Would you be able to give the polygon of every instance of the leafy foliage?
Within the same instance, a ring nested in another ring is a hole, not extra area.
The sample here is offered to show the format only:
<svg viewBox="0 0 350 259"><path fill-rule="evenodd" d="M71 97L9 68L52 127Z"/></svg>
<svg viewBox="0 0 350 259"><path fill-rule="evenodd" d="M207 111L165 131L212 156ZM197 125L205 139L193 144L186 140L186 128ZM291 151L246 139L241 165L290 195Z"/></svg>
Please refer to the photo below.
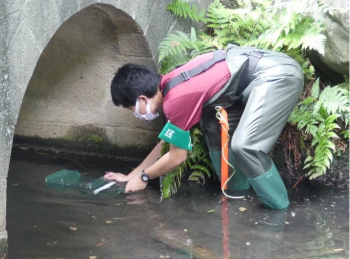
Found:
<svg viewBox="0 0 350 259"><path fill-rule="evenodd" d="M192 26L190 36L180 31L176 31L176 32L172 34L168 34L164 40L160 43L159 48L159 56L158 61L161 62L162 61L161 73L165 73L173 69L179 65L184 64L192 58L206 52L210 51L214 49L209 42L204 41L198 39L195 29Z"/></svg>
<svg viewBox="0 0 350 259"><path fill-rule="evenodd" d="M206 15L204 19L206 26L209 30L209 34L202 32L196 32L194 28L191 29L191 39L180 31L175 34L169 34L159 46L159 60L160 64L167 57L182 57L181 62L174 60L171 66L167 66L171 69L187 60L182 58L185 54L188 60L195 56L209 51L213 49L223 48L229 43L236 43L243 46L253 46L277 50L286 52L297 60L305 62L305 58L301 57L302 50L313 49L322 54L324 53L325 36L322 33L325 29L320 21L314 21L309 14L312 12L320 12L324 10L332 10L324 5L316 6L311 6L307 0L297 0L285 2L278 2L274 3L268 0L238 1L240 8L236 9L229 9L223 6L219 0L215 0L208 8ZM181 0L177 0L172 2L177 8L170 8L177 14L182 10L186 10L190 13L189 4L185 1ZM307 63L302 66L305 70L310 68L311 64ZM164 68L162 72L170 71ZM169 60L165 60L166 64L169 64ZM192 18L188 14L186 17ZM310 72L312 75L313 67Z"/></svg>
<svg viewBox="0 0 350 259"><path fill-rule="evenodd" d="M206 20L204 18L205 10L203 10L199 12L197 12L197 7L193 3L192 8L188 2L186 2L178 0L175 0L167 6L167 10L169 10L175 15L179 17L182 17L186 19L188 17L192 20L198 21L202 21Z"/></svg>
<svg viewBox="0 0 350 259"><path fill-rule="evenodd" d="M252 9L252 5L244 6L238 9L228 9L223 6L219 1L214 1L214 3L209 6L208 10L207 27L212 28L213 30L213 34L217 36L218 41L225 45L229 43L235 42L242 45L246 45L249 40L256 39L260 35L267 29L269 24L263 19L261 19L264 14L264 8Z"/></svg>
<svg viewBox="0 0 350 259"><path fill-rule="evenodd" d="M320 21L316 21L308 15L311 13L311 6L308 6L308 1L291 1L289 2L276 3L273 8L266 8L264 15L267 15L270 19L271 23L265 28L266 30L255 39L251 40L248 44L256 45L262 47L280 51L283 50L300 49L313 49L324 55L324 46L326 38L322 33L325 29L323 25Z"/></svg>
<svg viewBox="0 0 350 259"><path fill-rule="evenodd" d="M312 136L311 146L314 149L309 149L307 158L304 162L305 164L304 169L308 168L310 169L306 174L311 180L326 173L327 168L329 168L333 158L333 154L336 150L336 146L333 142L332 138L339 138L337 132L341 127L337 124L337 120L340 119L345 122L345 127L348 126L349 120L349 91L344 88L344 84L331 87L329 85L320 92L320 85L318 78L314 83L311 90L311 95L300 102L291 115L288 121L297 126L298 130L303 131L304 133Z"/></svg>

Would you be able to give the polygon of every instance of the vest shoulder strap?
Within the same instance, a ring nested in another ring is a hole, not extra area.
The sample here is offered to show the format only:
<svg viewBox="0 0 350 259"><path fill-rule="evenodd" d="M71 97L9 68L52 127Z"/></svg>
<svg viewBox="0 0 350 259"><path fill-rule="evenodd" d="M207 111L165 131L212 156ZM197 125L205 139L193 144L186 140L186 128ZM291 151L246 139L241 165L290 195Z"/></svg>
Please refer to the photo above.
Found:
<svg viewBox="0 0 350 259"><path fill-rule="evenodd" d="M173 88L178 85L203 72L211 67L216 63L221 61L225 59L225 55L222 50L217 50L213 52L213 58L187 71L185 71L181 73L177 76L168 81L164 87L163 94L164 98L168 92Z"/></svg>

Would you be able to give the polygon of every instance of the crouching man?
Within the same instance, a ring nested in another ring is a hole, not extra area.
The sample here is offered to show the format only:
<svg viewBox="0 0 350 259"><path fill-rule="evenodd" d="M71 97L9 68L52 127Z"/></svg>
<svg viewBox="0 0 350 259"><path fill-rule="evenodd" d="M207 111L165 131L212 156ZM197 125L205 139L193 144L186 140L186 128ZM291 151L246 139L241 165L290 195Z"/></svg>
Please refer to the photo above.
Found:
<svg viewBox="0 0 350 259"><path fill-rule="evenodd" d="M140 165L127 175L110 172L105 175L106 179L127 183L126 192L142 190L146 187L148 180L156 178L167 173L186 160L188 151L192 149L190 134L191 127L200 122L209 150L209 154L217 174L220 174L220 126L216 116L215 107L220 106L227 110L230 129L231 148L229 154L229 162L234 165L236 172L228 184L228 190L247 190L252 186L264 205L273 209L283 209L289 206L288 194L283 182L269 154L277 140L302 92L304 82L302 70L296 61L284 54L272 51L237 46L229 44L227 48L198 56L187 63L163 76L150 68L133 64L127 64L119 68L111 84L111 93L114 104L131 110L136 117L145 120L153 120L159 116L159 108L163 110L167 123L158 136L161 140ZM170 143L170 151L159 159L161 148L163 141Z"/></svg>

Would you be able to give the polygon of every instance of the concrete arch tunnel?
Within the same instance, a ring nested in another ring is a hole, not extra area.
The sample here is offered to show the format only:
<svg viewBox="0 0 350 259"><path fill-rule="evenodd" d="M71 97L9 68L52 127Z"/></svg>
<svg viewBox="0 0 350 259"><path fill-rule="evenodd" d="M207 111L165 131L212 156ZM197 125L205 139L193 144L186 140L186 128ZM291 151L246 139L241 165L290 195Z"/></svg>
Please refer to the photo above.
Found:
<svg viewBox="0 0 350 259"><path fill-rule="evenodd" d="M110 82L118 66L128 62L133 62L156 68L157 46L168 33L177 29L189 30L190 26L188 22L177 22L166 9L171 0L107 0L103 1L85 0L36 1L32 0L5 0L0 3L0 152L0 257L6 253L7 236L6 227L6 197L7 177L14 135L29 137L58 138L76 133L83 129L96 130L103 133L106 139L122 148L135 144L145 147L155 144L160 123L152 124L136 121L128 112L113 106L109 93ZM190 0L200 9L205 8L211 1Z"/></svg>
<svg viewBox="0 0 350 259"><path fill-rule="evenodd" d="M117 68L128 62L140 64L156 69L148 43L141 29L135 21L126 13L109 5L96 4L85 8L71 17L59 27L43 51L38 61L25 93L15 129L15 142L36 143L42 143L48 146L52 145L58 148L79 149L89 151L107 152L107 149L123 149L124 154L131 151L133 146L144 147L145 149L155 143L157 129L160 123L145 123L133 117L129 111L113 105L110 94L110 82Z"/></svg>

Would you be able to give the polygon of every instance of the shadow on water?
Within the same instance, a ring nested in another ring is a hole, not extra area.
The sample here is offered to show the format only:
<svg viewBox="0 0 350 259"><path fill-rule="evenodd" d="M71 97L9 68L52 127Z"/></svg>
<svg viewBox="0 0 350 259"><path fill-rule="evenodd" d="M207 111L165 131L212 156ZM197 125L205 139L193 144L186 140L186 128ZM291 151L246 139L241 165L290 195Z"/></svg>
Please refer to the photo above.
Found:
<svg viewBox="0 0 350 259"><path fill-rule="evenodd" d="M315 186L304 188L301 183L296 190L289 188L289 194L292 203L288 209L281 211L273 211L262 208L253 192L245 200L224 200L218 188L210 186L204 188L188 183L184 184L177 195L160 203L160 194L157 184L150 185L143 191L131 194L117 194L113 188L96 195L85 189L73 188L59 189L45 186L45 176L63 168L77 170L85 177L97 180L106 170L117 170L126 173L136 166L136 162L127 162L52 156L24 151L14 150L11 160L8 180L7 197L7 228L9 239L9 259L26 258L50 259L107 258L133 259L162 258L237 258L258 259L279 258L287 259L322 258L349 258L349 204L348 193Z"/></svg>

